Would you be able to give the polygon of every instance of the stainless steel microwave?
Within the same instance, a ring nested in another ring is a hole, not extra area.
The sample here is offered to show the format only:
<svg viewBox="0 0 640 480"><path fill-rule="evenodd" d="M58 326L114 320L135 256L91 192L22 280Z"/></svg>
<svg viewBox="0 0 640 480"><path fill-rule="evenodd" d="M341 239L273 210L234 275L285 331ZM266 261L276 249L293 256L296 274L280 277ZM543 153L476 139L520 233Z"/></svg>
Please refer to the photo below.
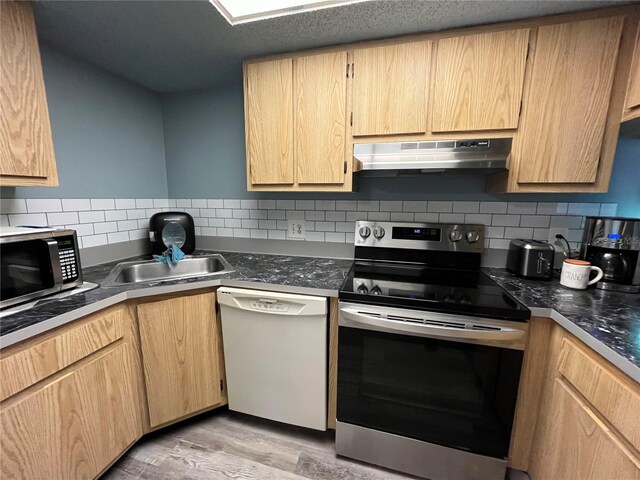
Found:
<svg viewBox="0 0 640 480"><path fill-rule="evenodd" d="M0 288L1 292L0 309L71 289L83 283L77 236L75 230L61 230L3 227L0 233Z"/></svg>

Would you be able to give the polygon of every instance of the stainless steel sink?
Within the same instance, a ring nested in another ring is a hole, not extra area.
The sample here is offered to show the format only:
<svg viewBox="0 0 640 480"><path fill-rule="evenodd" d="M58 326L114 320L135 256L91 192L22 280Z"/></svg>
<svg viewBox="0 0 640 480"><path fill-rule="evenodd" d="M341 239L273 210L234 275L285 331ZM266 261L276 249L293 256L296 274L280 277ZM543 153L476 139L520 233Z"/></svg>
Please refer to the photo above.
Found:
<svg viewBox="0 0 640 480"><path fill-rule="evenodd" d="M155 283L195 277L219 276L234 271L227 261L219 254L213 254L185 258L171 267L153 260L147 261L136 261L119 263L102 283L102 287L116 286L137 283Z"/></svg>

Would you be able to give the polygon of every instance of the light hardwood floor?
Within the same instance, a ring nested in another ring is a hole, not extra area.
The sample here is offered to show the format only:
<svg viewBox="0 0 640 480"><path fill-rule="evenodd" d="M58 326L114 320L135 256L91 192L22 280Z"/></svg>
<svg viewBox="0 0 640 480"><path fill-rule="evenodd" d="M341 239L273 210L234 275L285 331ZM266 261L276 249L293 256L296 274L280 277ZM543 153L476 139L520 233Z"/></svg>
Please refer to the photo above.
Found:
<svg viewBox="0 0 640 480"><path fill-rule="evenodd" d="M335 456L334 432L319 432L269 421L221 409L202 415L173 427L164 429L141 440L101 478L108 480L150 479L154 480L193 479L253 479L270 480L303 479L386 480L416 478Z"/></svg>
<svg viewBox="0 0 640 480"><path fill-rule="evenodd" d="M308 479L319 480L404 480L418 478L335 456L334 431L320 432L261 419L229 411L223 408L199 416L163 430L144 438L121 458L102 478L108 480L148 479L153 480L255 479L266 480ZM509 471L508 480L530 480L526 474L516 471Z"/></svg>

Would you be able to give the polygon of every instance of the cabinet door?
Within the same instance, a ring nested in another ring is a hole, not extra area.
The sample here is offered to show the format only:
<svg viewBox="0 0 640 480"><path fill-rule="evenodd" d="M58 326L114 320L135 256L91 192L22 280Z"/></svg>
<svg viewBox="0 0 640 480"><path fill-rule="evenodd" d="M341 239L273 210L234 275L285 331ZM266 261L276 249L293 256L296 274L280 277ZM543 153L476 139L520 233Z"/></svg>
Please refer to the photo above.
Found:
<svg viewBox="0 0 640 480"><path fill-rule="evenodd" d="M122 343L42 387L6 402L0 413L2 432L0 436L1 451L0 460L2 478L39 479L61 479L94 478L114 461L135 441L142 436L137 389L128 343Z"/></svg>
<svg viewBox="0 0 640 480"><path fill-rule="evenodd" d="M636 107L640 107L640 30L636 36L636 40L632 65L632 69L626 97L625 109L630 109Z"/></svg>
<svg viewBox="0 0 640 480"><path fill-rule="evenodd" d="M1 1L0 6L0 174L3 185L49 185L53 186L58 184L52 138L39 49L32 10L29 2L15 2Z"/></svg>
<svg viewBox="0 0 640 480"><path fill-rule="evenodd" d="M352 132L353 136L422 133L426 132L427 114L427 89L431 57L432 43L423 41L355 50L354 54L353 71L353 127Z"/></svg>
<svg viewBox="0 0 640 480"><path fill-rule="evenodd" d="M151 428L180 418L220 403L221 399L220 375L218 368L218 332L215 319L215 294L209 293L141 304L137 307L150 421Z"/></svg>
<svg viewBox="0 0 640 480"><path fill-rule="evenodd" d="M294 184L293 121L293 75L292 58L247 64L245 74L245 107L246 141L249 184Z"/></svg>
<svg viewBox="0 0 640 480"><path fill-rule="evenodd" d="M561 380L555 379L550 409L553 413L549 429L544 438L544 446L540 454L540 458L534 459L530 473L535 480L556 479L594 480L607 479L640 479L640 460L624 446L603 422L596 416L588 405Z"/></svg>
<svg viewBox="0 0 640 480"><path fill-rule="evenodd" d="M345 173L344 169L346 133L346 84L345 71L347 60L346 51L301 57L294 60L295 91L295 158L297 173L296 181L300 184L340 184L344 182Z"/></svg>
<svg viewBox="0 0 640 480"><path fill-rule="evenodd" d="M516 150L516 160L519 168L517 179L519 183L593 183L596 179L608 108L624 17L607 17L590 20L543 26L538 29L529 88L526 97Z"/></svg>
<svg viewBox="0 0 640 480"><path fill-rule="evenodd" d="M432 127L433 132L517 129L523 87L529 35L529 29L520 29L448 38L439 40L436 47L435 80L432 110L433 114Z"/></svg>

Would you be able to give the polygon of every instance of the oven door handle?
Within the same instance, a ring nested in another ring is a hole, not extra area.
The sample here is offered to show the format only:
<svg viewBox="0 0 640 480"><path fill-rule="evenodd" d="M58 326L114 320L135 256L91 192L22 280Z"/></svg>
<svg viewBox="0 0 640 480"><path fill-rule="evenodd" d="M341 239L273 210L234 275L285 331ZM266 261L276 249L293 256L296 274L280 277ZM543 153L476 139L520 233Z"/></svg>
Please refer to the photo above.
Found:
<svg viewBox="0 0 640 480"><path fill-rule="evenodd" d="M524 350L527 333L527 324L523 322L522 327L507 325L512 322L496 322L492 324L486 320L474 322L473 317L462 317L466 325L480 324L481 328L469 327L465 328L435 325L431 324L393 320L366 314L349 307L340 309L339 325L342 326L388 333L402 334L412 336L426 337L465 343L473 343L491 346L496 346L513 349Z"/></svg>

